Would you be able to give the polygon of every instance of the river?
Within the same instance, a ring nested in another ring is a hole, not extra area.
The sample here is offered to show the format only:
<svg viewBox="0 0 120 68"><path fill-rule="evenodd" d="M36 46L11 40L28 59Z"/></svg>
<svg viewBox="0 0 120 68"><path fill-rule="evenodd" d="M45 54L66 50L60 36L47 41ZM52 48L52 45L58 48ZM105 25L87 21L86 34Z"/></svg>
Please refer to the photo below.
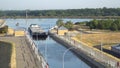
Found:
<svg viewBox="0 0 120 68"><path fill-rule="evenodd" d="M36 44L37 46L38 44L38 48L39 50L45 58L48 63L50 67L51 68L62 68L62 64L63 60L62 62L63 57L62 59L63 54L66 50L68 48L66 48L62 45L52 39L53 38L48 37L46 40L40 40L36 41L34 40ZM54 18L56 19L27 19L29 20L21 19L6 19L6 24L10 26L8 27L14 28L14 29L23 27L25 28L29 28L27 27L31 24L39 24L44 30L48 31L49 28L53 26L55 26L56 22L58 19ZM65 64L64 62L65 68L92 68L84 62L73 53L70 51L68 51L65 55ZM64 19L63 18L64 22L71 20L69 21L76 22L89 21L92 19ZM16 26L17 23L19 23L19 26ZM26 22L27 20L27 24Z"/></svg>

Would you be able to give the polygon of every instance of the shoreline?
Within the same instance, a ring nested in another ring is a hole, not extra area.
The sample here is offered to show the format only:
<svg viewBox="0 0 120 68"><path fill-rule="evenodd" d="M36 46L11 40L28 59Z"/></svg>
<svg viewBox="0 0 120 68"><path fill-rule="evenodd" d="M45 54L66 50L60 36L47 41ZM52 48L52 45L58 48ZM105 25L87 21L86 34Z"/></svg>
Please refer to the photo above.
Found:
<svg viewBox="0 0 120 68"><path fill-rule="evenodd" d="M41 18L49 18L47 19L52 18L58 18L59 20L59 18L72 19L81 19L79 18L84 19L120 19L120 16L28 16L28 19ZM27 17L25 16L2 16L4 17L0 17L2 19L25 19Z"/></svg>

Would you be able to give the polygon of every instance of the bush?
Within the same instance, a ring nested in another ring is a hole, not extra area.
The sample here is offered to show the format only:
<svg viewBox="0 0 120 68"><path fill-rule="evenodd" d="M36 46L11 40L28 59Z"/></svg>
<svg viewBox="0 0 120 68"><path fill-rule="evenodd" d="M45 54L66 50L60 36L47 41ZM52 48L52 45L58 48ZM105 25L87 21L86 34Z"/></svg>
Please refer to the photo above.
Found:
<svg viewBox="0 0 120 68"><path fill-rule="evenodd" d="M87 23L86 22L86 26L89 26L91 30L92 29L104 29L109 30L116 31L120 30L120 20L111 20L107 19L109 20L93 20Z"/></svg>
<svg viewBox="0 0 120 68"><path fill-rule="evenodd" d="M8 32L8 26L7 25L1 28L0 29L0 33L3 33L1 34L6 33Z"/></svg>

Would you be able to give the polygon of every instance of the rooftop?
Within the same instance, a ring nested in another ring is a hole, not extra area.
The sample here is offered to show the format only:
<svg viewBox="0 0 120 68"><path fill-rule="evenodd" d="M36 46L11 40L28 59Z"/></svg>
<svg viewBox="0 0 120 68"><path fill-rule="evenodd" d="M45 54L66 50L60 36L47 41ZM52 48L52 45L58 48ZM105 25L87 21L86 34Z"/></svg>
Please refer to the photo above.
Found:
<svg viewBox="0 0 120 68"><path fill-rule="evenodd" d="M61 28L57 28L60 30L69 30L63 26L59 27Z"/></svg>

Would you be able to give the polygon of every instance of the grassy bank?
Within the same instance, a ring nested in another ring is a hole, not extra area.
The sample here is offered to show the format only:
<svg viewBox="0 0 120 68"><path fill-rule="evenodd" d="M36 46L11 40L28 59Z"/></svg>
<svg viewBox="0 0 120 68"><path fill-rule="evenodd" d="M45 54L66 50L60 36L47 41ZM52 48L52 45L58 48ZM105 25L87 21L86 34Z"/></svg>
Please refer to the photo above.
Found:
<svg viewBox="0 0 120 68"><path fill-rule="evenodd" d="M75 38L84 43L87 43L85 44L91 47L98 48L96 49L101 49L101 45L102 43L102 47L103 51L110 55L115 57L120 58L120 57L116 52L115 54L112 50L111 52L111 46L113 46L117 44L119 44L120 40L120 35L119 37L120 33L120 32L110 32L106 33L102 32L104 33L90 34L83 34L81 38L81 35L77 35Z"/></svg>
<svg viewBox="0 0 120 68"><path fill-rule="evenodd" d="M102 41L103 46L104 45L118 44L120 41L120 36L119 38L120 32L109 32L111 33L106 33L92 34L83 34L82 37L79 35L76 36L78 39L87 44L91 46L93 46L100 45Z"/></svg>
<svg viewBox="0 0 120 68"><path fill-rule="evenodd" d="M14 44L6 42L4 42L0 41L0 56L1 54L0 59L0 68L16 68L16 60L15 57L16 59L15 48Z"/></svg>

